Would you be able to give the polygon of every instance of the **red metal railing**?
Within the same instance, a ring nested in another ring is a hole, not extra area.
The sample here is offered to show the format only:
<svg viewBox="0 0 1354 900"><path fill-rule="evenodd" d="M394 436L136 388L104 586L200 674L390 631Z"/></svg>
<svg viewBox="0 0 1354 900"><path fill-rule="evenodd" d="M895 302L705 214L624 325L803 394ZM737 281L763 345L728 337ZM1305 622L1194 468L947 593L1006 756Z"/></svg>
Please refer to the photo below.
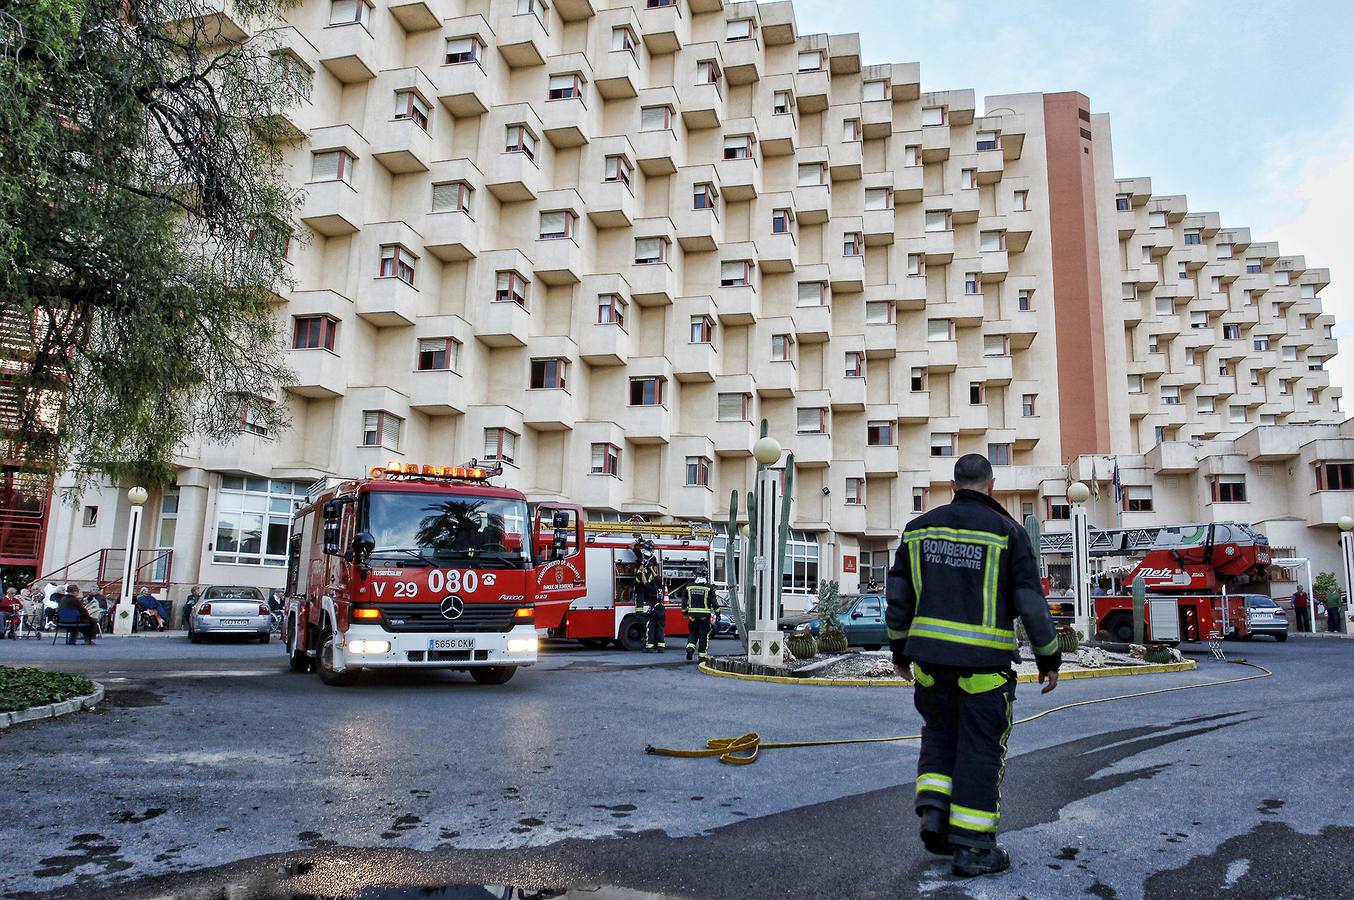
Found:
<svg viewBox="0 0 1354 900"><path fill-rule="evenodd" d="M93 583L99 591L107 596L120 596L127 548L102 548L51 571L29 584L30 589L48 583ZM135 587L145 586L161 590L172 583L172 549L138 549L136 570L133 580Z"/></svg>

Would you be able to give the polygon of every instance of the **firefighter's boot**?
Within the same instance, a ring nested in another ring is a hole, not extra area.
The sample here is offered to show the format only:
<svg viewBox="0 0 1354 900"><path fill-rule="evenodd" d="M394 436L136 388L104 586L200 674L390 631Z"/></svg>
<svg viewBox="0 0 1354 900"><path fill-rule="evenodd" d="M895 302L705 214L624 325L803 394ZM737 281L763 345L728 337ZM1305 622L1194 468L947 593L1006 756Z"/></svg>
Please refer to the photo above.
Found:
<svg viewBox="0 0 1354 900"><path fill-rule="evenodd" d="M945 812L935 807L926 807L919 811L920 819L920 836L923 844L929 852L943 856L952 856L955 852L955 847L950 843L948 835L948 823Z"/></svg>
<svg viewBox="0 0 1354 900"><path fill-rule="evenodd" d="M952 869L953 874L963 877L971 877L1002 872L1010 868L1010 857L1008 852L1000 846L980 849L960 845L955 851Z"/></svg>
<svg viewBox="0 0 1354 900"><path fill-rule="evenodd" d="M688 662L692 661L695 650L695 644L689 642L686 646L686 659Z"/></svg>

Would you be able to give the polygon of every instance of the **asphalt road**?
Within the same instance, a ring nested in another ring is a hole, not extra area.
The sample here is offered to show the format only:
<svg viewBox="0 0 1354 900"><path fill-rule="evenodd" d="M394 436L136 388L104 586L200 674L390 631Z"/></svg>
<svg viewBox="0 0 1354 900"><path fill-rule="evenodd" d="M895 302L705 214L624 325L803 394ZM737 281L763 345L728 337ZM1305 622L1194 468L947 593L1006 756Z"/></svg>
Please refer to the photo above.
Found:
<svg viewBox="0 0 1354 900"><path fill-rule="evenodd" d="M1273 668L1273 678L1078 708L1015 728L1003 800L1003 840L1016 861L1011 873L960 881L917 844L911 804L917 748L913 743L770 751L746 768L645 755L644 745L696 746L706 738L756 730L769 740L908 734L918 729L908 690L757 685L698 675L675 650L660 656L556 648L504 687L478 686L459 673L395 673L340 690L286 671L280 645L190 644L183 638L151 637L104 641L92 648L0 641L0 664L34 664L83 672L106 683L107 701L95 711L0 731L0 895L90 897L491 897L476 884L558 889L621 886L586 896L757 897L1349 897L1354 891L1344 866L1354 845L1349 735L1354 721L1354 641L1302 640L1227 645L1227 651ZM1022 684L1017 715L1094 697L1243 676L1251 670L1206 660L1197 673L1069 681L1047 697Z"/></svg>

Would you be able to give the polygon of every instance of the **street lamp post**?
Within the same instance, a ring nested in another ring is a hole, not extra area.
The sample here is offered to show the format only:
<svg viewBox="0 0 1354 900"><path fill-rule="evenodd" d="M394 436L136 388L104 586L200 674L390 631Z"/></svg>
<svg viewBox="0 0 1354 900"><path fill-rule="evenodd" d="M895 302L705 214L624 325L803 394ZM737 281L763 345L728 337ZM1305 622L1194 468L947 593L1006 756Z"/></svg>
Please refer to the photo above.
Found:
<svg viewBox="0 0 1354 900"><path fill-rule="evenodd" d="M1341 631L1348 633L1354 628L1354 518L1342 515L1339 520L1341 556L1346 590L1343 608L1343 619ZM1313 629L1315 630L1315 618L1313 614ZM1312 607L1314 612L1314 598L1312 598Z"/></svg>
<svg viewBox="0 0 1354 900"><path fill-rule="evenodd" d="M770 437L762 437L753 446L753 456L760 465L756 480L756 542L752 562L756 602L755 621L749 631L749 661L762 665L781 666L784 662L784 642L778 626L776 583L781 577L784 562L780 557L778 536L780 529L781 501L780 475L769 467L781 459L782 448L778 441Z"/></svg>
<svg viewBox="0 0 1354 900"><path fill-rule="evenodd" d="M126 545L126 556L123 568L121 593L114 617L114 634L123 635L132 633L135 616L134 600L135 592L135 577L137 569L138 544L143 507L148 498L148 493L145 488L137 486L127 490L127 497L131 504L129 515Z"/></svg>
<svg viewBox="0 0 1354 900"><path fill-rule="evenodd" d="M1094 615L1089 588L1090 571L1089 558L1089 530L1088 515L1085 503L1090 497L1090 490L1084 483L1077 481L1067 487L1067 498L1072 504L1071 516L1072 524L1072 585L1074 593L1074 614L1077 627L1083 630L1084 640L1092 640L1095 634Z"/></svg>

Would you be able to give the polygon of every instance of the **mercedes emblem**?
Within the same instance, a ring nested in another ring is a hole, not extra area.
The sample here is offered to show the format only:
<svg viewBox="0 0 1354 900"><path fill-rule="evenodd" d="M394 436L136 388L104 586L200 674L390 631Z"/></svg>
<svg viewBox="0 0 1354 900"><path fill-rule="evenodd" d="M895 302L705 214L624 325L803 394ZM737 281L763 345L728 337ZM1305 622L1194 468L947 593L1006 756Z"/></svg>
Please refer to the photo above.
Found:
<svg viewBox="0 0 1354 900"><path fill-rule="evenodd" d="M459 618L464 611L465 606L463 601L459 596L453 595L448 595L441 601L440 608L441 615L446 619L451 620Z"/></svg>

